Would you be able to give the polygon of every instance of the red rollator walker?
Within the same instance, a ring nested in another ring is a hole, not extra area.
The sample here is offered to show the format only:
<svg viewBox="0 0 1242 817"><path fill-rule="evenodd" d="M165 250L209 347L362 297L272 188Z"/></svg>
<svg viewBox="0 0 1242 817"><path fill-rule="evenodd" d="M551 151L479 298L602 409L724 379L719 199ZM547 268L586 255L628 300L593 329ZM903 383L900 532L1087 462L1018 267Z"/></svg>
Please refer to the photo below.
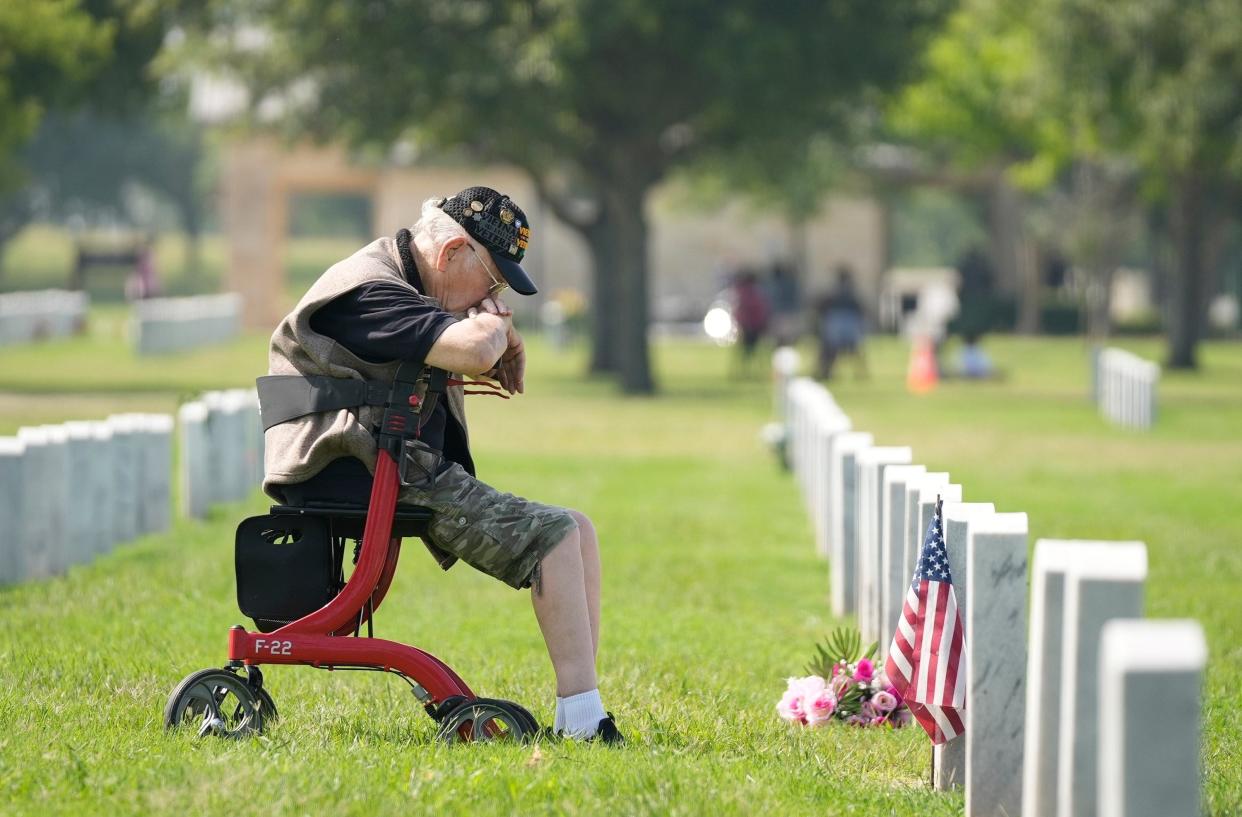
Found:
<svg viewBox="0 0 1242 817"><path fill-rule="evenodd" d="M392 582L403 537L423 535L432 517L430 509L397 505L405 442L418 436L420 409L443 390L445 372L402 363L384 403L384 415L378 435L378 459L368 507L331 504L275 505L267 515L245 519L236 529L236 562L239 608L256 622L258 633L234 624L228 634L228 662L224 667L201 670L184 678L171 693L163 714L166 728L193 727L200 736L242 737L259 733L279 716L259 666L266 664L301 665L330 670L362 670L394 673L407 682L421 705L438 725L438 737L449 742L500 739L525 740L540 728L528 709L510 701L478 697L451 667L417 647L373 637L373 619ZM358 543L354 550L355 569L345 582L343 572L344 543L351 539ZM363 381L337 381L365 392Z"/></svg>

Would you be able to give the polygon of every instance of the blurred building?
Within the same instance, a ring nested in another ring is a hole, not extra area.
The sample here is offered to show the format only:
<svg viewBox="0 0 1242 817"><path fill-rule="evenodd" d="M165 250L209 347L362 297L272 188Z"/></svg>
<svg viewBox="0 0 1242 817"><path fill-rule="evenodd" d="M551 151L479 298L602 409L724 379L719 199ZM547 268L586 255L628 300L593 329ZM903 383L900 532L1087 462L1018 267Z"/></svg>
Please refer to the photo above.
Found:
<svg viewBox="0 0 1242 817"><path fill-rule="evenodd" d="M223 163L221 216L229 241L228 287L245 295L248 323L269 326L287 309L282 273L291 195L352 193L370 199L374 235L389 235L416 220L423 200L452 193L477 183L506 192L522 204L537 231L526 264L545 295L568 289L590 294L591 260L586 246L574 230L556 219L540 200L529 178L518 169L500 166L470 167L354 164L341 147L288 146L273 139L257 138L228 143ZM850 265L870 303L878 297L880 273L885 264L884 210L875 202L861 198L827 197L818 213L796 236L787 222L740 199L714 212L686 206L679 190L659 189L649 202L652 315L656 321L699 320L717 292L725 286L727 273L742 266L764 268L778 261L801 260L802 292L811 293L831 285L830 270L841 264ZM519 307L538 308L541 299L523 299Z"/></svg>

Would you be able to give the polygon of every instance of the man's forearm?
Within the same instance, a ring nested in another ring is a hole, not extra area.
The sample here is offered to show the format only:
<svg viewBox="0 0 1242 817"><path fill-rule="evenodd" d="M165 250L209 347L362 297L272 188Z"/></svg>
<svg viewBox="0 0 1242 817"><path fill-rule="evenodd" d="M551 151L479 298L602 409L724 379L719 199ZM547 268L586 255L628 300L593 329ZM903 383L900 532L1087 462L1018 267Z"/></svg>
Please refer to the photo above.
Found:
<svg viewBox="0 0 1242 817"><path fill-rule="evenodd" d="M427 364L450 371L475 376L490 370L509 348L509 338L510 324L502 317L486 312L482 312L468 316L445 329L430 350L426 358Z"/></svg>

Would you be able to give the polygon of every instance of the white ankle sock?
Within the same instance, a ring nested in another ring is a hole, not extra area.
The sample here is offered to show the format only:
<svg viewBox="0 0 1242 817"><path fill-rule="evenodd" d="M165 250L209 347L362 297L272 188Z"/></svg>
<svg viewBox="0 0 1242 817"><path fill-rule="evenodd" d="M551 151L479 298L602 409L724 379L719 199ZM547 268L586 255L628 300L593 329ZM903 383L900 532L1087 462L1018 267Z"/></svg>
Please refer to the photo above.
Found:
<svg viewBox="0 0 1242 817"><path fill-rule="evenodd" d="M565 699L557 695L556 699L555 712L553 728L553 733L560 733L564 728L565 723L564 704Z"/></svg>
<svg viewBox="0 0 1242 817"><path fill-rule="evenodd" d="M558 711L563 711L563 720L562 729L567 736L580 739L593 736L597 731L599 723L606 715L598 689L559 699Z"/></svg>

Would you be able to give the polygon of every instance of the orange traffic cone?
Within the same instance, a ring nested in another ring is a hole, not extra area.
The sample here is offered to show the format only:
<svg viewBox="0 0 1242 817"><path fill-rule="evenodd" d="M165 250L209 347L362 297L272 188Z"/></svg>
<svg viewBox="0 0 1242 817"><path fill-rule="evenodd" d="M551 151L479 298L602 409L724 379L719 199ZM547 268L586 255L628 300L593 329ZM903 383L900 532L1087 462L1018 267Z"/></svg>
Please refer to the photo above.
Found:
<svg viewBox="0 0 1242 817"><path fill-rule="evenodd" d="M916 394L925 394L934 390L938 381L938 372L931 340L927 338L918 338L913 342L907 377L907 387L910 392Z"/></svg>

